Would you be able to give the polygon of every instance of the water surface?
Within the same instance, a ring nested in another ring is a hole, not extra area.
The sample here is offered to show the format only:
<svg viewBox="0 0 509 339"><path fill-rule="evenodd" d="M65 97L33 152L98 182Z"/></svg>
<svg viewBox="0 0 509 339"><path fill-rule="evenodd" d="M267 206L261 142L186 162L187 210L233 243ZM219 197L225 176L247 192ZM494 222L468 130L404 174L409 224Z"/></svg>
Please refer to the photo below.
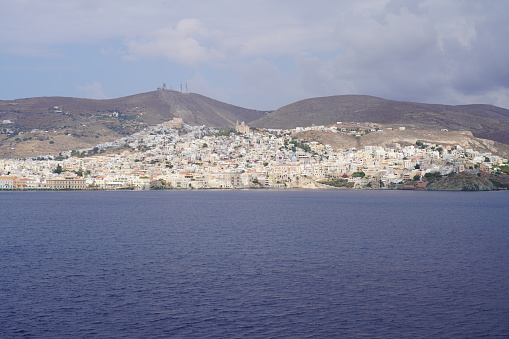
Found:
<svg viewBox="0 0 509 339"><path fill-rule="evenodd" d="M246 190L239 191L57 192L0 192L0 337L67 338L92 337L108 338L133 337L206 337L321 338L325 337L402 338L452 338L507 337L509 333L509 192L441 192L310 190L273 191Z"/></svg>

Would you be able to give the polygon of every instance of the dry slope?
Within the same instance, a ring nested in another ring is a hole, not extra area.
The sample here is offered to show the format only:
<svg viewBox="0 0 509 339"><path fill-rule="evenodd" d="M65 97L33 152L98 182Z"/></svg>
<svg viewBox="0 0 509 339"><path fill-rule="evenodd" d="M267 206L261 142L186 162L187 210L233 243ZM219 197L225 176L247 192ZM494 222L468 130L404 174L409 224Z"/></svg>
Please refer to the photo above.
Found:
<svg viewBox="0 0 509 339"><path fill-rule="evenodd" d="M131 134L149 125L155 125L170 120L174 117L181 117L185 123L192 125L204 125L220 127L233 127L237 121L249 122L263 116L261 112L226 104L195 93L186 94L169 90L158 90L115 99L100 100L60 97L45 97L0 101L0 158L25 157L56 153L67 150L90 147L102 142L109 141Z"/></svg>
<svg viewBox="0 0 509 339"><path fill-rule="evenodd" d="M509 110L489 105L466 105L456 106L402 102L361 95L342 95L302 100L283 107L251 123L252 126L270 128L291 128L315 125L329 125L338 122L372 122L394 127L404 126L410 129L433 130L449 129L455 131L471 131L474 136L509 144Z"/></svg>
<svg viewBox="0 0 509 339"><path fill-rule="evenodd" d="M392 147L396 143L403 145L413 145L418 141L444 145L459 145L465 148L471 148L476 150L488 152L505 156L509 156L509 146L490 140L478 138L474 137L471 132L465 131L460 132L452 131L412 130L387 130L369 133L359 137L356 137L342 132L318 131L313 131L299 132L293 136L310 141L316 141L324 144L328 144L337 149L361 148L365 146L373 146Z"/></svg>

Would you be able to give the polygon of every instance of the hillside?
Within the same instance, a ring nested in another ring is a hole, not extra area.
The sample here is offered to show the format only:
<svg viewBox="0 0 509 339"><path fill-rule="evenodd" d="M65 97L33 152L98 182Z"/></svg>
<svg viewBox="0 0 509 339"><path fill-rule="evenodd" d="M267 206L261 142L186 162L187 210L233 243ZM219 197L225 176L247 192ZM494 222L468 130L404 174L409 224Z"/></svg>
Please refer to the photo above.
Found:
<svg viewBox="0 0 509 339"><path fill-rule="evenodd" d="M455 106L393 101L370 96L358 95L342 95L302 100L283 107L251 123L251 126L269 128L293 128L301 126L322 125L329 125L338 122L369 122L378 123L393 127L404 126L411 129L426 130L436 130L447 129L453 131L471 131L474 136L509 144L509 110L489 105L465 105Z"/></svg>
<svg viewBox="0 0 509 339"><path fill-rule="evenodd" d="M91 147L102 142L111 141L140 130L149 125L155 125L179 116L186 123L192 125L203 125L219 127L233 127L237 121L250 122L262 116L260 112L231 105L193 93L186 94L169 90L159 90L120 98L105 100L98 100L62 97L45 97L0 101L0 157L25 157L60 152L65 150Z"/></svg>
<svg viewBox="0 0 509 339"><path fill-rule="evenodd" d="M437 191L485 191L494 190L495 188L493 184L489 179L489 177L482 177L466 172L460 173L455 173L449 176L442 177L431 183L427 186L427 190Z"/></svg>
<svg viewBox="0 0 509 339"><path fill-rule="evenodd" d="M339 122L368 122L381 124L385 127L407 127L406 133L392 134L386 129L382 134L365 135L359 141L352 136L335 135L334 138L344 138L341 142L352 147L371 144L413 143L417 140L448 144L456 143L493 152L506 152L505 146L481 139L488 139L509 145L509 110L489 105L469 105L453 106L394 101L370 96L358 95L343 95L302 100L280 108L269 114L224 103L198 94L159 89L155 91L114 99L100 100L60 97L42 97L0 101L0 158L16 158L58 153L67 150L86 148L132 134L148 126L158 124L179 116L186 124L232 128L237 121L244 121L253 127L272 128L292 128L300 126L327 125ZM449 129L449 134L422 135L424 129L438 132L443 129ZM451 131L471 131L472 135L455 134ZM339 143L333 140L330 144Z"/></svg>
<svg viewBox="0 0 509 339"><path fill-rule="evenodd" d="M466 149L469 148L480 151L509 156L509 145L499 143L491 140L474 137L471 132L465 131L461 132L453 131L413 130L387 130L366 134L359 137L340 132L336 133L328 131L316 131L312 130L295 134L294 136L309 141L316 141L323 144L329 144L335 149L361 148L365 146L372 146L393 147L396 142L402 146L409 145L415 145L417 141L438 144L445 146L449 145L452 146L459 145Z"/></svg>

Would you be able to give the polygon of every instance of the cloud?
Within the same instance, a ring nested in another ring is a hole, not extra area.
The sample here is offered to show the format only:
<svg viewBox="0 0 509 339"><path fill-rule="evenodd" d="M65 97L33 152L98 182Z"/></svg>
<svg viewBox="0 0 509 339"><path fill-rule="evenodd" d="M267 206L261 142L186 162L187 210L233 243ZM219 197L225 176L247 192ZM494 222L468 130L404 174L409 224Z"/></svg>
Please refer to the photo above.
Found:
<svg viewBox="0 0 509 339"><path fill-rule="evenodd" d="M216 50L201 43L200 40L205 39L212 34L196 19L184 19L179 21L175 28L170 27L156 30L144 37L132 40L128 42L130 56L135 58L144 57L164 57L171 61L187 65L194 65L214 60L222 55Z"/></svg>
<svg viewBox="0 0 509 339"><path fill-rule="evenodd" d="M238 44L240 48L238 52L240 56L250 57L257 56L270 56L293 55L297 56L324 50L330 50L338 47L333 41L322 39L331 35L334 30L332 27L315 24L312 25L301 23L295 24L275 26L268 26L262 29L263 33L259 31L255 34L248 35L247 37L238 37Z"/></svg>
<svg viewBox="0 0 509 339"><path fill-rule="evenodd" d="M2 2L2 19L0 23L0 48L4 50L21 51L29 47L35 49L37 45L46 48L56 48L63 44L91 44L114 38L135 36L144 34L158 27L167 20L169 8L159 6L149 6L146 1L143 5L134 0L110 0L106 1L90 0L19 0Z"/></svg>
<svg viewBox="0 0 509 339"><path fill-rule="evenodd" d="M78 90L83 94L85 98L96 99L109 99L107 95L103 92L102 84L96 81L95 81L83 86L79 87Z"/></svg>
<svg viewBox="0 0 509 339"><path fill-rule="evenodd" d="M3 19L0 23L0 51L3 62L2 68L13 72L11 78L38 77L41 73L15 75L14 65L27 70L30 63L41 65L58 63L69 68L63 71L66 79L79 77L79 83L87 83L92 73L98 83L110 83L109 72L98 72L103 62L110 66L116 80L116 91L127 95L139 85L132 80L142 74L148 79L157 79L154 86L163 81L161 74L176 75L183 80L194 81L211 93L230 98L233 102L252 106L257 95L262 104L281 105L307 97L340 94L370 94L390 99L448 103L477 100L493 103L507 102L509 85L509 47L505 42L509 33L509 3L505 0L480 1L398 0L322 0L318 2L303 0L216 1L152 0L141 2L134 0L19 0L2 3ZM28 91L28 86L10 86ZM62 92L73 86L62 85ZM32 78L27 83L37 83Z"/></svg>
<svg viewBox="0 0 509 339"><path fill-rule="evenodd" d="M219 86L208 81L206 77L202 74L198 72L187 82L188 88L190 93L198 93L224 102L231 103L231 96L232 92L229 90L227 90L225 86Z"/></svg>
<svg viewBox="0 0 509 339"><path fill-rule="evenodd" d="M391 1L385 7L351 8L348 12L351 17L342 17L338 23L335 41L342 51L331 58L321 58L317 55L299 59L298 63L301 76L308 91L325 93L348 94L356 93L376 95L391 99L451 103L461 103L461 100L484 99L488 102L507 102L507 90L509 86L509 66L503 60L509 57L508 49L499 44L509 35L508 26L504 19L505 15L477 6L457 5L462 3L453 2L454 6L432 1L417 1L413 2Z"/></svg>

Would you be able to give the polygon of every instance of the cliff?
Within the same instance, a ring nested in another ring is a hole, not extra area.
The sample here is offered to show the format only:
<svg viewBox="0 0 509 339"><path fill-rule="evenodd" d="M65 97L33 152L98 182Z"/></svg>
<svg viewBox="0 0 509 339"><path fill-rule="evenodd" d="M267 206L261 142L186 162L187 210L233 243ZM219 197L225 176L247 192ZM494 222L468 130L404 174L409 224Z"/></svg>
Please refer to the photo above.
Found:
<svg viewBox="0 0 509 339"><path fill-rule="evenodd" d="M480 176L466 172L457 173L442 177L431 183L427 186L427 190L440 191L488 191L496 189L493 184L488 177Z"/></svg>

